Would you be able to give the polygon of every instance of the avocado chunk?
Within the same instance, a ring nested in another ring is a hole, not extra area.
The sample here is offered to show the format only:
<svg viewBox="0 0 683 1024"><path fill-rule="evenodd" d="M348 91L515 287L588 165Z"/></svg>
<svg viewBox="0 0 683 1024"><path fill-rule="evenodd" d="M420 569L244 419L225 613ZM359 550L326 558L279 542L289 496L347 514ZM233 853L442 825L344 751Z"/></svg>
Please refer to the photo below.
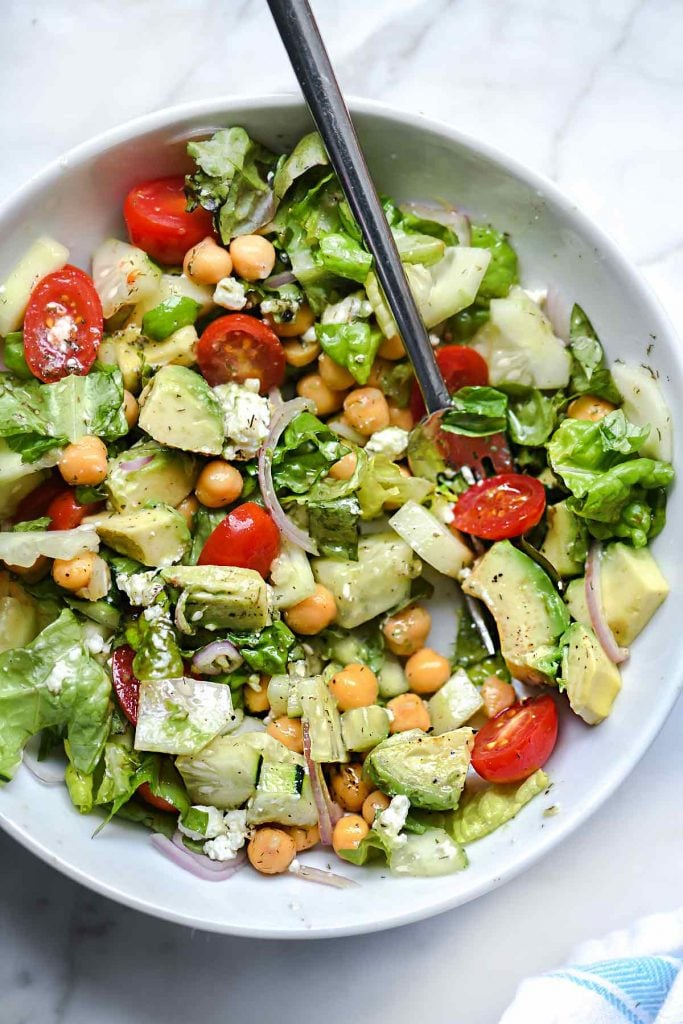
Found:
<svg viewBox="0 0 683 1024"><path fill-rule="evenodd" d="M566 606L547 575L538 564L508 541L501 541L496 543L480 558L462 584L464 593L483 601L495 619L500 639L502 655L511 674L521 681L532 684L551 683L555 677L560 655L558 641L569 625L569 616Z"/></svg>
<svg viewBox="0 0 683 1024"><path fill-rule="evenodd" d="M583 572L587 553L588 538L586 525L569 509L566 500L547 507L546 513L548 529L540 552L554 567L559 575L563 577L577 576Z"/></svg>
<svg viewBox="0 0 683 1024"><path fill-rule="evenodd" d="M181 590L176 607L176 621L184 633L193 634L198 627L213 631L225 629L240 630L262 630L270 621L268 602L268 587L261 575L254 570L232 566L178 566L171 569L164 569L161 574L164 581Z"/></svg>
<svg viewBox="0 0 683 1024"><path fill-rule="evenodd" d="M565 646L563 651L561 684L566 690L572 710L590 725L598 724L608 716L621 687L621 677L618 668L608 659L592 630L577 622L571 625L563 639Z"/></svg>
<svg viewBox="0 0 683 1024"><path fill-rule="evenodd" d="M150 508L136 509L126 513L101 515L90 517L85 521L93 525L102 542L117 552L134 559L149 567L167 566L180 560L189 548L191 539L184 517L174 509L163 504Z"/></svg>
<svg viewBox="0 0 683 1024"><path fill-rule="evenodd" d="M471 728L459 728L436 737L413 731L393 736L376 746L368 755L364 764L364 773L371 782L388 795L406 795L414 806L432 810L454 809L458 804L469 765L474 736Z"/></svg>
<svg viewBox="0 0 683 1024"><path fill-rule="evenodd" d="M174 448L210 455L217 455L221 453L224 441L224 425L221 405L204 378L189 368L177 365L169 365L161 368L141 396L139 427L161 444Z"/></svg>
<svg viewBox="0 0 683 1024"><path fill-rule="evenodd" d="M433 731L437 735L456 729L468 721L482 708L484 703L479 690L470 680L464 669L460 668L455 673L435 694L428 702L428 709Z"/></svg>
<svg viewBox="0 0 683 1024"><path fill-rule="evenodd" d="M421 564L410 547L394 533L387 532L370 535L360 539L358 547L358 561L317 558L311 562L315 580L333 592L337 606L337 623L345 628L353 628L407 600L409 596L411 580L420 574Z"/></svg>
<svg viewBox="0 0 683 1024"><path fill-rule="evenodd" d="M218 736L196 754L178 757L176 763L193 803L218 807L221 811L239 808L255 793L261 759L261 745L253 737L261 738L259 733L246 735Z"/></svg>
<svg viewBox="0 0 683 1024"><path fill-rule="evenodd" d="M565 601L571 616L575 620L588 628L592 628L591 620L586 600L585 587L585 576L580 578L571 580L566 589L565 594Z"/></svg>
<svg viewBox="0 0 683 1024"><path fill-rule="evenodd" d="M143 441L130 449L109 460L105 487L110 502L116 512L122 512L141 507L152 501L160 501L175 507L193 490L199 470L197 459L193 456L177 450L166 448L154 441Z"/></svg>

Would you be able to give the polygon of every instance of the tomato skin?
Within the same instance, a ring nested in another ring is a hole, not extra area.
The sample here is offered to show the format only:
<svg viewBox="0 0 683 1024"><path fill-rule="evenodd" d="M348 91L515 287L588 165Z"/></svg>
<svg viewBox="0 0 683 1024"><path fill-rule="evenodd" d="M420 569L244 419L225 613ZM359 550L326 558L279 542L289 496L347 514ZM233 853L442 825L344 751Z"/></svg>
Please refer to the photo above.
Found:
<svg viewBox="0 0 683 1024"><path fill-rule="evenodd" d="M13 523L28 521L48 515L48 510L54 499L68 490L67 486L62 479L54 476L45 480L21 500L12 519Z"/></svg>
<svg viewBox="0 0 683 1024"><path fill-rule="evenodd" d="M198 560L199 565L228 565L251 569L260 573L264 578L268 576L271 565L280 550L280 534L271 516L260 506L252 502L246 502L229 513L217 526L206 541Z"/></svg>
<svg viewBox="0 0 683 1024"><path fill-rule="evenodd" d="M70 374L86 375L95 361L103 333L103 320L102 305L92 280L84 271L69 264L59 270L41 279L31 293L24 320L24 349L26 361L32 374L44 383L55 382Z"/></svg>
<svg viewBox="0 0 683 1024"><path fill-rule="evenodd" d="M133 670L133 662L136 652L128 645L119 646L113 653L111 661L113 686L120 706L127 718L133 725L137 725L137 719L140 683Z"/></svg>
<svg viewBox="0 0 683 1024"><path fill-rule="evenodd" d="M482 356L472 348L464 345L447 345L437 349L435 353L436 360L449 393L453 394L461 388L467 386L484 386L488 384L488 367ZM410 403L410 409L416 423L426 415L426 408L416 380L413 385Z"/></svg>
<svg viewBox="0 0 683 1024"><path fill-rule="evenodd" d="M161 797L154 794L151 789L148 783L143 783L136 789L136 794L141 797L144 801L158 810L170 812L178 814L178 810L173 804Z"/></svg>
<svg viewBox="0 0 683 1024"><path fill-rule="evenodd" d="M187 211L183 176L174 176L144 182L131 189L124 202L123 213L131 243L144 251L156 261L165 265L176 266L181 265L186 252L204 238L214 233L211 213L199 207L191 213Z"/></svg>
<svg viewBox="0 0 683 1024"><path fill-rule="evenodd" d="M504 473L477 482L459 497L454 507L453 525L460 531L485 539L495 541L519 536L525 533L539 522L545 510L546 500L545 487L533 477L515 473Z"/></svg>
<svg viewBox="0 0 683 1024"><path fill-rule="evenodd" d="M73 529L81 524L84 518L98 511L103 507L104 503L98 503L80 504L76 499L74 489L66 488L54 497L47 507L46 514L52 520L49 530L62 530Z"/></svg>
<svg viewBox="0 0 683 1024"><path fill-rule="evenodd" d="M220 317L207 326L200 338L197 350L197 361L203 375L210 385L214 386L231 381L243 383L250 378L258 378L260 382L260 393L264 394L274 387L280 386L284 378L286 363L283 346L279 338L266 323L252 316L238 313Z"/></svg>
<svg viewBox="0 0 683 1024"><path fill-rule="evenodd" d="M487 781L497 783L509 783L523 781L544 765L555 747L558 731L558 716L554 702L549 695L542 695L515 704L501 712L484 725L476 735L472 755L472 765L478 774Z"/></svg>

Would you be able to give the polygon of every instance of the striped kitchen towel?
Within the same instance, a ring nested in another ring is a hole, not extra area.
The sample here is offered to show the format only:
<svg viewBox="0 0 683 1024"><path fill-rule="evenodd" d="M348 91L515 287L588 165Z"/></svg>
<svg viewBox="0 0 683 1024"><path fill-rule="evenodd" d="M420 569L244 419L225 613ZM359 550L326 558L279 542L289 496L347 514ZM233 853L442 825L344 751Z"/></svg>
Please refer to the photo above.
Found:
<svg viewBox="0 0 683 1024"><path fill-rule="evenodd" d="M500 1024L683 1024L683 909L672 913L653 915L638 922L631 928L615 932L603 939L586 942L574 952L569 965L538 977L525 980L520 986L513 1002L500 1020Z"/></svg>

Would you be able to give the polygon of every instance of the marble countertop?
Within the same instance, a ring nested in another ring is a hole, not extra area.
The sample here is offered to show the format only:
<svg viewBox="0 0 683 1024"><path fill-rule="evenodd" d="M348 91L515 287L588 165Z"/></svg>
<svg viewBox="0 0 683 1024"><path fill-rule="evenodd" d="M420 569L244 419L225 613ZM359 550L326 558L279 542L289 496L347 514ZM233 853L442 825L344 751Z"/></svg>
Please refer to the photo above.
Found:
<svg viewBox="0 0 683 1024"><path fill-rule="evenodd" d="M350 990L363 1005L353 1007L353 1019L405 1024L427 1013L433 1024L494 1024L522 976L562 962L577 942L628 923L635 916L669 908L680 896L681 831L677 815L683 778L683 705L679 705L649 753L607 806L547 859L502 889L442 917L388 933L315 943L269 943L205 935L144 917L90 893L67 880L0 834L0 982L3 1024L150 1024L161 1021L288 1020L313 1008L330 1024L347 1024ZM555 180L616 239L644 272L679 329L683 331L683 206L680 199L683 158L683 11L678 0L382 0L316 0L315 7L346 91L433 115L497 145ZM2 0L0 46L1 130L4 146L0 183L3 196L48 160L105 127L168 104L213 95L292 91L296 86L262 0L101 0L96 4L75 4L69 0Z"/></svg>

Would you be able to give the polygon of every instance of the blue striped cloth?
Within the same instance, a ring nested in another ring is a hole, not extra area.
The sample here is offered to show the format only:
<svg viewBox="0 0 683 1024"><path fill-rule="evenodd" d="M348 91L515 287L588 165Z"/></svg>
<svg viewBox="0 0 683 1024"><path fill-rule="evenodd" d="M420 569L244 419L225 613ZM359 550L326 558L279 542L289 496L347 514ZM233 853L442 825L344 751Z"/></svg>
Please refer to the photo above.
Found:
<svg viewBox="0 0 683 1024"><path fill-rule="evenodd" d="M538 977L525 980L520 986L513 1003L501 1018L500 1024L683 1024L683 910L672 914L658 914L639 922L630 929L614 933L605 939L588 943L576 951L573 964Z"/></svg>

